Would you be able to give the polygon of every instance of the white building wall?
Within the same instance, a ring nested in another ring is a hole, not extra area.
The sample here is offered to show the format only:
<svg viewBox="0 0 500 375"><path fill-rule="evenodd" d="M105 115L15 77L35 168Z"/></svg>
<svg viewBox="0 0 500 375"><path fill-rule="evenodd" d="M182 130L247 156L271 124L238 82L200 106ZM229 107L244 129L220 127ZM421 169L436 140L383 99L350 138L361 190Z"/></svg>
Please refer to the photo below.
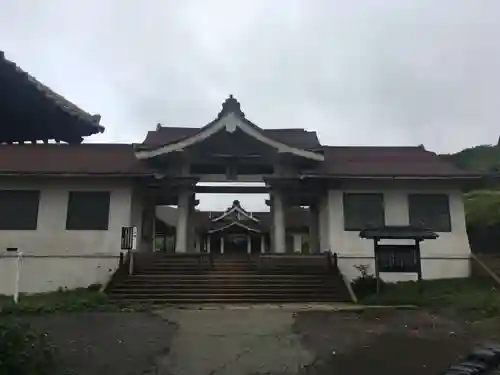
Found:
<svg viewBox="0 0 500 375"><path fill-rule="evenodd" d="M469 273L469 265L470 249L466 229L464 208L461 191L457 188L444 185L439 186L416 182L411 186L394 182L382 184L370 183L370 186L350 185L341 190L330 190L328 194L328 241L332 252L336 252L339 257L339 266L343 274L349 279L359 278L360 272L353 266L360 265L368 265L370 273L374 274L374 261L373 240L360 239L358 231L344 231L342 192L362 192L383 193L384 195L386 225L409 225L409 219L407 195L413 193L444 193L449 195L452 232L439 233L439 238L435 240L427 240L421 243L422 273L424 279L467 277ZM413 274L389 273L381 273L381 277L386 281L397 281L416 280L417 276ZM399 243L394 241L387 241L387 243Z"/></svg>
<svg viewBox="0 0 500 375"><path fill-rule="evenodd" d="M12 231L0 230L0 294L11 294L13 289L14 258L6 257L5 250L9 247L17 247L23 254L20 284L20 291L24 293L35 293L51 291L63 288L85 287L95 283L103 283L107 281L118 265L121 241L121 227L137 223L137 215L132 219L132 185L130 181L95 178L72 179L68 178L18 178L0 178L0 189L36 189L41 191L39 204L38 225L36 230L18 230ZM109 221L109 229L105 231L66 230L66 216L69 191L79 190L102 190L111 191Z"/></svg>
<svg viewBox="0 0 500 375"><path fill-rule="evenodd" d="M319 251L322 252L329 251L331 248L329 239L329 235L333 227L335 227L335 223L332 222L330 217L329 202L329 193L319 197L319 244L320 248Z"/></svg>
<svg viewBox="0 0 500 375"><path fill-rule="evenodd" d="M301 253L302 251L302 245L303 241L302 234L300 233L294 233L292 234L293 242L293 252L296 253Z"/></svg>

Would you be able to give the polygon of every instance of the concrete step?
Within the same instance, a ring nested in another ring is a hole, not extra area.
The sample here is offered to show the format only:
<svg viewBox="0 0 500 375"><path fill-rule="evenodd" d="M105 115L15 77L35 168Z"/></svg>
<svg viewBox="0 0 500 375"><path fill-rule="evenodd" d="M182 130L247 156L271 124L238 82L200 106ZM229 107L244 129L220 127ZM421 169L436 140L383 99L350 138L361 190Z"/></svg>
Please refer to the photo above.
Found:
<svg viewBox="0 0 500 375"><path fill-rule="evenodd" d="M236 303L311 302L349 301L349 296L341 278L334 274L326 272L325 267L293 261L286 264L276 264L271 268L258 270L257 263L250 258L213 257L213 263L206 257L201 264L197 258L157 256L138 261L136 274L127 277L116 285L111 285L108 293L112 301L136 301L146 303Z"/></svg>
<svg viewBox="0 0 500 375"><path fill-rule="evenodd" d="M190 280L231 280L236 278L240 280L274 280L272 279L281 280L307 280L323 278L328 278L328 275L291 274L256 274L252 273L246 274L240 274L236 273L232 274L226 273L215 274L211 273L193 274L157 274L150 273L146 274L136 274L130 277L133 279L138 280L142 279L147 280Z"/></svg>
<svg viewBox="0 0 500 375"><path fill-rule="evenodd" d="M111 294L118 293L132 293L137 292L149 294L154 293L165 293L180 292L189 294L190 293L201 293L212 294L217 292L224 293L281 293L285 294L292 293L315 293L325 291L330 291L334 288L330 286L302 286L296 287L289 285L281 285L256 287L251 285L241 286L242 285L234 286L213 287L209 288L192 286L186 287L175 285L164 285L153 288L142 288L134 286L123 286L114 288Z"/></svg>
<svg viewBox="0 0 500 375"><path fill-rule="evenodd" d="M119 299L122 300L162 300L166 301L171 300L197 300L201 301L210 300L224 300L231 301L240 300L265 301L280 301L285 300L292 301L296 300L303 301L334 300L339 298L339 294L330 292L331 293L324 292L326 293L307 293L303 294L291 293L284 294L268 293L232 293L213 293L209 294L205 293L153 293L147 294L143 293L131 294L118 294L112 293L108 295L111 300Z"/></svg>
<svg viewBox="0 0 500 375"><path fill-rule="evenodd" d="M110 299L112 302L117 303L134 304L136 303L150 305L163 305L167 304L172 305L196 305L225 304L229 305L236 304L245 304L260 305L288 303L320 303L343 302L350 301L346 298L328 297L322 298L298 300L294 298L270 299L240 298L205 298L199 299L189 298L185 299L185 298L155 299L128 299L124 298L116 299Z"/></svg>
<svg viewBox="0 0 500 375"><path fill-rule="evenodd" d="M208 282L196 283L180 281L170 282L132 282L126 281L114 286L117 288L144 288L142 289L150 288L152 289L157 288L174 286L178 288L183 288L187 289L192 288L202 288L206 289L219 288L243 288L247 287L262 288L285 288L289 287L304 288L315 288L336 286L338 285L335 281L324 280L326 281L310 282L302 282L298 283L292 282L241 282L237 281L233 282Z"/></svg>

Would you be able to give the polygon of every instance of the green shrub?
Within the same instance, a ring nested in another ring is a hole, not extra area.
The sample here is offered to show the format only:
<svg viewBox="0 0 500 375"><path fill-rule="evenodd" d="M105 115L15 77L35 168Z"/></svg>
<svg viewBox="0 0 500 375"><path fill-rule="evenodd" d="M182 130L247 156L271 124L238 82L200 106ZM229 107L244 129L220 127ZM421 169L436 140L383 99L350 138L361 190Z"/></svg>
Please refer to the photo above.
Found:
<svg viewBox="0 0 500 375"><path fill-rule="evenodd" d="M500 294L496 288L488 282L480 281L468 278L456 279L425 280L420 284L414 281L385 284L382 292L379 296L375 293L360 297L361 301L365 304L374 305L414 305L434 310L444 311L475 319L500 316Z"/></svg>
<svg viewBox="0 0 500 375"><path fill-rule="evenodd" d="M87 289L75 289L77 290L61 291L47 293L28 295L21 295L18 305L13 303L12 298L0 300L0 315L31 314L51 313L60 312L73 312L111 310L116 307L110 304L105 294L91 291Z"/></svg>
<svg viewBox="0 0 500 375"><path fill-rule="evenodd" d="M48 340L47 335L34 332L29 326L13 322L0 323L0 375L53 375L56 369L55 350Z"/></svg>
<svg viewBox="0 0 500 375"><path fill-rule="evenodd" d="M375 276L371 275L367 275L365 276L361 276L353 280L351 284L354 292L357 297L360 298L373 294L377 292L377 280ZM382 280L381 282L381 289L382 287Z"/></svg>
<svg viewBox="0 0 500 375"><path fill-rule="evenodd" d="M353 290L355 294L358 298L362 298L373 294L377 292L377 279L375 276L368 273L369 265L356 265L355 268L360 272L360 276L352 281L351 284ZM382 280L380 280L380 288L382 289L384 285Z"/></svg>

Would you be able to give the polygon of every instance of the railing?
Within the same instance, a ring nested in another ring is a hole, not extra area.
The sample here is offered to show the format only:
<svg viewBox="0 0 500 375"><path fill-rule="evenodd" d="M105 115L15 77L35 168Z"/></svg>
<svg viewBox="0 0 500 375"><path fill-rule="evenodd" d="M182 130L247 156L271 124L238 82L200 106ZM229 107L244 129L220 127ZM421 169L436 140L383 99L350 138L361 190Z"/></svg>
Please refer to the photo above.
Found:
<svg viewBox="0 0 500 375"><path fill-rule="evenodd" d="M471 259L476 262L476 264L480 266L481 270L494 280L499 286L500 284L500 277L489 267L474 253L471 253Z"/></svg>
<svg viewBox="0 0 500 375"><path fill-rule="evenodd" d="M108 290L112 285L118 283L129 275L131 270L130 263L130 257L128 253L126 254L120 252L118 267L106 284L105 282L102 287L101 292Z"/></svg>

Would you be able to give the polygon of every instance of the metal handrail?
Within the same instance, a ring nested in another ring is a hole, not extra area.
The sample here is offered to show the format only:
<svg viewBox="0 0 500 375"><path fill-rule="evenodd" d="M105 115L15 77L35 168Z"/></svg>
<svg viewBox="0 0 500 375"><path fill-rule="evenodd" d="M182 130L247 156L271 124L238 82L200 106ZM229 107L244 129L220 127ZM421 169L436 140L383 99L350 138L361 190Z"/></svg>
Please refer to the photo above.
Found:
<svg viewBox="0 0 500 375"><path fill-rule="evenodd" d="M478 258L476 254L472 253L471 254L471 258L476 261L487 274L494 279L495 282L500 285L500 277L487 266L483 261Z"/></svg>

